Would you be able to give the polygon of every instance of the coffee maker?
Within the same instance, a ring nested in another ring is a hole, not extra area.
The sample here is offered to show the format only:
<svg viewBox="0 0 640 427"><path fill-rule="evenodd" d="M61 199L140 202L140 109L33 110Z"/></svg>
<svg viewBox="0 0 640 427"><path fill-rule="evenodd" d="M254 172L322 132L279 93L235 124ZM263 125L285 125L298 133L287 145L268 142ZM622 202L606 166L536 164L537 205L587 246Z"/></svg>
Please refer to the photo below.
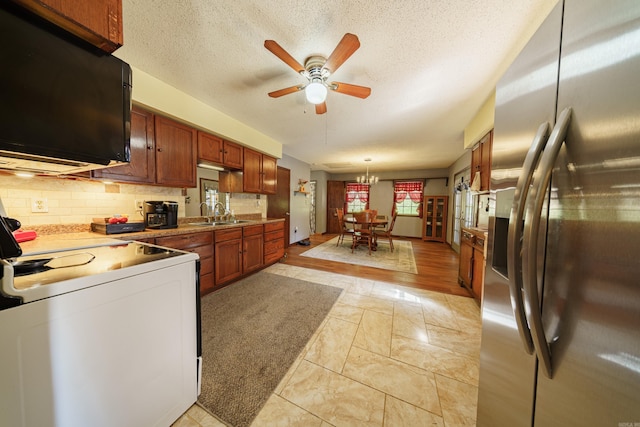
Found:
<svg viewBox="0 0 640 427"><path fill-rule="evenodd" d="M178 203L173 201L144 201L144 218L145 228L152 229L164 229L177 228L178 207Z"/></svg>

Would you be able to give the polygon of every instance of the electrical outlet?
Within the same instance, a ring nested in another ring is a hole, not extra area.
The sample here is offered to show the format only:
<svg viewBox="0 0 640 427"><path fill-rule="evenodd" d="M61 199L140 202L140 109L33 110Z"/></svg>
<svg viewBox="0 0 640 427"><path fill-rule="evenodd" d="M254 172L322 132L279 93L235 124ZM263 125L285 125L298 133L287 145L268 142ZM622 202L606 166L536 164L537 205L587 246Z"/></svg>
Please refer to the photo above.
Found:
<svg viewBox="0 0 640 427"><path fill-rule="evenodd" d="M143 201L141 200L135 200L135 210L140 210L140 212L143 208Z"/></svg>
<svg viewBox="0 0 640 427"><path fill-rule="evenodd" d="M48 202L47 198L32 198L31 201L31 211L34 213L47 213L48 211Z"/></svg>

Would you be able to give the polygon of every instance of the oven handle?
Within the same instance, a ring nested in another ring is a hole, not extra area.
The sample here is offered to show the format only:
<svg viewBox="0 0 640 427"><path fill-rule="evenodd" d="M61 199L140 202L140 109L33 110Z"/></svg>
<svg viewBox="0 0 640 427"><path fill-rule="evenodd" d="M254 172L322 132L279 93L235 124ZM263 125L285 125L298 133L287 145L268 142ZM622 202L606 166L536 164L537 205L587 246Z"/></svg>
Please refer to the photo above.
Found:
<svg viewBox="0 0 640 427"><path fill-rule="evenodd" d="M524 218L525 204L536 165L549 137L549 124L546 122L540 125L524 161L523 167L515 188L513 202L510 214L507 242L507 273L511 303L520 336L525 349L528 354L532 354L534 349L531 334L526 318L524 307L522 291L522 246L523 228L522 223Z"/></svg>
<svg viewBox="0 0 640 427"><path fill-rule="evenodd" d="M523 245L523 281L526 307L536 353L546 377L552 378L553 373L550 348L544 332L538 284L537 269L538 237L540 228L541 216L547 190L550 183L552 170L566 136L571 118L572 109L568 107L561 112L557 122L549 138L549 142L542 156L536 177L537 183L531 191L531 196L527 202L526 217L532 219L525 226Z"/></svg>

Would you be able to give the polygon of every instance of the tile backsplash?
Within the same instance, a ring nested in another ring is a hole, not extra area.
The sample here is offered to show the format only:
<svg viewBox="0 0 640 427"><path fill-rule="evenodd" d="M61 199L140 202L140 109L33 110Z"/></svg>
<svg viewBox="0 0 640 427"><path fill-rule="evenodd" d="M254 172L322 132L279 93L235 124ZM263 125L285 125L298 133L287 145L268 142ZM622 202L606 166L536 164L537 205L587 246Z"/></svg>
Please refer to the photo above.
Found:
<svg viewBox="0 0 640 427"><path fill-rule="evenodd" d="M102 182L78 179L47 177L19 178L12 174L0 174L0 196L8 216L18 219L24 227L53 224L89 224L95 217L108 217L114 214L127 214L131 220L142 221L142 215L136 211L135 204L136 200L171 200L179 203L178 217L185 217L185 197L180 188L174 188L128 184L107 184ZM256 199L256 195L232 194L230 204L236 215L260 213L262 217L266 217L266 200Z"/></svg>

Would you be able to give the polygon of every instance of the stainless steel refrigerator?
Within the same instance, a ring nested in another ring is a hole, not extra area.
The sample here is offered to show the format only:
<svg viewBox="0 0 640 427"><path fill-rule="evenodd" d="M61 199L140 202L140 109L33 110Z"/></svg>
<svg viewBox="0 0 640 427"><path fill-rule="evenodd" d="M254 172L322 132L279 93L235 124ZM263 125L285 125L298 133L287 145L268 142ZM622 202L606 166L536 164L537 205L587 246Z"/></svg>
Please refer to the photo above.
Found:
<svg viewBox="0 0 640 427"><path fill-rule="evenodd" d="M491 181L488 252L482 312L482 330L477 425L482 427L519 426L640 426L640 1L561 0L497 85Z"/></svg>

